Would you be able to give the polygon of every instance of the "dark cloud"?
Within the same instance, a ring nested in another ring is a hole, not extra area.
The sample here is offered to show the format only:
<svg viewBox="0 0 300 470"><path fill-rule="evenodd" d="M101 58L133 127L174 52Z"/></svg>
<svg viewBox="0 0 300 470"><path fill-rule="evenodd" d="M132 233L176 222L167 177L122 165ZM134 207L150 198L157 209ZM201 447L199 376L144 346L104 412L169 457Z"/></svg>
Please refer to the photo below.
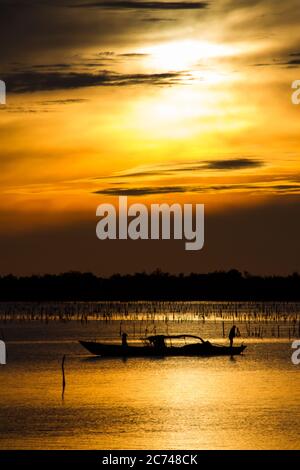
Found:
<svg viewBox="0 0 300 470"><path fill-rule="evenodd" d="M288 68L293 67L297 67L300 63L300 53L298 52L292 52L294 53L283 54L279 57L275 58L268 62L255 63L253 66L258 67L279 66L284 66Z"/></svg>
<svg viewBox="0 0 300 470"><path fill-rule="evenodd" d="M127 178L137 177L152 176L161 176L172 175L174 170L156 170L154 171L151 170L147 171L134 171L131 173L120 174L104 177L98 177L94 179L100 179Z"/></svg>
<svg viewBox="0 0 300 470"><path fill-rule="evenodd" d="M8 106L4 108L1 108L0 106L0 112L11 113L15 113L19 114L22 113L29 114L41 112L49 112L49 110L45 109L41 110L36 108L31 107L19 106Z"/></svg>
<svg viewBox="0 0 300 470"><path fill-rule="evenodd" d="M86 102L88 101L88 99L78 98L72 98L68 99L64 99L48 100L38 102L38 104L45 105L59 105L76 104Z"/></svg>
<svg viewBox="0 0 300 470"><path fill-rule="evenodd" d="M134 53L127 53L119 54L119 57L134 57L132 58L137 57L137 58L140 57L145 57L149 56L149 54L143 53L136 53L132 52Z"/></svg>
<svg viewBox="0 0 300 470"><path fill-rule="evenodd" d="M218 170L222 171L231 170L229 171L247 169L258 168L263 166L264 162L261 160L250 158L246 158L231 159L222 159L207 161L194 162L187 164L167 164L163 166L158 166L157 168L141 170L137 168L125 173L118 175L112 175L111 177L123 178L130 177L157 176L166 176L181 172L190 172L208 170Z"/></svg>
<svg viewBox="0 0 300 470"><path fill-rule="evenodd" d="M115 188L111 188L95 191L92 194L112 195L119 196L125 195L130 196L141 196L159 194L179 193L183 193L187 192L187 187L181 186L168 186L166 187L153 187L131 188L120 188L122 189Z"/></svg>
<svg viewBox="0 0 300 470"><path fill-rule="evenodd" d="M289 68L298 67L300 64L300 57L299 59L295 59L281 62L263 63L253 64L254 67L262 67L279 66Z"/></svg>
<svg viewBox="0 0 300 470"><path fill-rule="evenodd" d="M203 166L207 169L218 170L236 170L250 168L254 168L263 166L264 163L260 160L253 159L247 158L239 158L237 159L214 160L213 161L205 162L207 163Z"/></svg>
<svg viewBox="0 0 300 470"><path fill-rule="evenodd" d="M258 64L253 64L254 67L267 67L275 64L273 63L274 64L268 63L256 63Z"/></svg>
<svg viewBox="0 0 300 470"><path fill-rule="evenodd" d="M80 68L82 69L90 67L102 67L108 64L106 63L108 62L90 62L86 61L86 62L73 63L59 64L36 64L32 65L29 67L25 67L25 72L30 72L38 70L47 71L60 71L64 69L72 69L81 67ZM22 73L24 73L24 65L21 67L19 67L14 70L17 72L21 72L21 68L22 69Z"/></svg>
<svg viewBox="0 0 300 470"><path fill-rule="evenodd" d="M178 168L171 170L177 172L187 172L205 170L236 170L256 168L263 166L265 164L261 160L246 158L240 158L236 159L223 159L215 160L200 162L196 165Z"/></svg>
<svg viewBox="0 0 300 470"><path fill-rule="evenodd" d="M288 61L284 63L283 64L283 65L290 66L296 66L300 65L300 57L297 59L293 59Z"/></svg>
<svg viewBox="0 0 300 470"><path fill-rule="evenodd" d="M171 22L173 22L178 21L174 18L167 18L155 17L151 17L149 18L142 18L141 21L151 23Z"/></svg>
<svg viewBox="0 0 300 470"><path fill-rule="evenodd" d="M294 191L298 193L300 192L300 184L283 184L279 185L273 185L272 187L274 191L281 192L294 192Z"/></svg>
<svg viewBox="0 0 300 470"><path fill-rule="evenodd" d="M204 9L208 7L208 2L181 2L147 1L115 1L110 0L110 1L93 2L89 3L78 4L70 5L71 8L89 8L112 9L139 10L139 9L148 10L193 10Z"/></svg>
<svg viewBox="0 0 300 470"><path fill-rule="evenodd" d="M68 99L62 99L52 100L36 101L31 103L30 106L22 105L15 106L11 105L4 107L0 107L0 112L11 113L29 113L27 114L36 113L47 113L52 112L56 110L56 106L60 106L76 104L80 104L89 101L88 99L74 98Z"/></svg>
<svg viewBox="0 0 300 470"><path fill-rule="evenodd" d="M43 69L54 68L58 69L69 68L73 65L69 63L59 63L57 64L38 64L32 65L32 68L35 69Z"/></svg>
<svg viewBox="0 0 300 470"><path fill-rule="evenodd" d="M120 196L124 195L131 196L142 196L164 194L191 193L201 193L221 191L225 191L235 189L243 190L252 188L252 185L226 185L202 186L187 186L184 185L180 186L174 186L154 187L146 186L148 187L132 188L108 188L99 190L92 193L97 194L116 196Z"/></svg>
<svg viewBox="0 0 300 470"><path fill-rule="evenodd" d="M187 74L182 72L174 72L150 74L121 74L108 71L103 71L100 73L82 73L70 72L66 73L60 72L35 72L12 73L3 77L7 85L8 92L15 93L20 93L69 89L98 86L119 86L145 84L154 85L171 85L177 82Z"/></svg>
<svg viewBox="0 0 300 470"><path fill-rule="evenodd" d="M102 51L98 53L99 56L103 56L107 57L114 56L115 54L115 52L111 51Z"/></svg>
<svg viewBox="0 0 300 470"><path fill-rule="evenodd" d="M242 184L236 183L238 184L227 184L213 185L193 186L189 185L156 187L154 186L148 186L136 188L106 188L95 191L93 191L93 194L100 194L110 196L141 196L165 194L192 193L203 193L236 191L240 192L243 191L254 191L256 192L261 191L265 193L290 194L300 194L300 184L289 183L283 184L264 184L254 183Z"/></svg>
<svg viewBox="0 0 300 470"><path fill-rule="evenodd" d="M145 45L145 30L146 24L142 22L142 18L151 15L151 10L141 9L137 15L133 9L123 9L122 14L118 14L115 10L96 8L67 8L77 1L63 0L32 0L22 4L1 0L0 56L2 73L12 70L12 63L21 62L29 65L43 63L40 58L46 58L47 63L59 64L65 62L66 58L73 57L79 54L83 54L88 50L100 48L108 52L116 48L137 46L141 47ZM176 15L176 11L161 10L159 16L172 14ZM104 54L99 57L108 61L113 57L108 54ZM183 10L181 15L188 17L190 13ZM200 15L203 10L199 9Z"/></svg>

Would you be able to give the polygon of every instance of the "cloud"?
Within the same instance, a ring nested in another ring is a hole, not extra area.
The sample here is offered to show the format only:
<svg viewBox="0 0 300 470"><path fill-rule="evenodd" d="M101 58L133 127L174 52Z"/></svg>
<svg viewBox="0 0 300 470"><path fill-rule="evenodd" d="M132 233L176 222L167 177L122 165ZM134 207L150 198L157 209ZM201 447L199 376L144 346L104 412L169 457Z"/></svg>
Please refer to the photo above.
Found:
<svg viewBox="0 0 300 470"><path fill-rule="evenodd" d="M149 56L149 54L143 53L138 53L132 52L134 53L127 53L119 54L120 57L145 57Z"/></svg>
<svg viewBox="0 0 300 470"><path fill-rule="evenodd" d="M252 65L255 67L267 67L275 64L273 63L274 64L268 63L257 63Z"/></svg>
<svg viewBox="0 0 300 470"><path fill-rule="evenodd" d="M281 66L285 66L287 68L300 66L300 52L295 52L289 53L287 54L283 53L280 58L278 57L272 59L271 61L252 64L255 67Z"/></svg>
<svg viewBox="0 0 300 470"><path fill-rule="evenodd" d="M31 66L33 70L34 69L46 69L50 68L55 69L53 68L58 69L69 68L73 65L72 64L66 63L56 63L52 64L36 64Z"/></svg>
<svg viewBox="0 0 300 470"><path fill-rule="evenodd" d="M33 101L30 106L24 105L11 105L4 107L0 107L0 112L11 113L17 113L15 114L24 113L30 113L28 114L37 113L47 113L55 111L57 106L71 105L85 103L89 101L88 99L78 98L71 98L69 99L43 100L44 101Z"/></svg>
<svg viewBox="0 0 300 470"><path fill-rule="evenodd" d="M10 113L14 113L18 114L22 113L29 114L40 112L50 112L46 109L41 110L33 107L17 106L11 106L11 105L6 107L0 108L0 112Z"/></svg>
<svg viewBox="0 0 300 470"><path fill-rule="evenodd" d="M59 105L74 104L86 102L88 101L88 99L78 98L71 98L67 99L59 99L51 100L39 101L38 104L45 105Z"/></svg>
<svg viewBox="0 0 300 470"><path fill-rule="evenodd" d="M216 171L231 171L257 168L261 167L265 164L262 160L251 158L241 157L236 159L221 159L205 161L197 161L186 163L170 163L149 167L146 166L142 167L140 166L124 172L111 175L111 178L142 177L147 176L163 176L172 175L177 173L194 172L207 170Z"/></svg>
<svg viewBox="0 0 300 470"><path fill-rule="evenodd" d="M7 90L12 93L21 93L41 91L49 91L63 89L71 89L87 87L102 86L119 86L144 84L155 85L172 85L180 81L182 78L187 76L187 72L174 72L147 74L123 74L107 71L103 71L100 73L54 72L40 72L18 72L8 74L3 78L7 85Z"/></svg>
<svg viewBox="0 0 300 470"><path fill-rule="evenodd" d="M158 10L159 5L166 2L155 2L157 8L150 9L151 1L139 8L139 2L129 2L129 5L136 5L136 10L128 8L128 2L119 2L124 7L120 12L120 6L116 9L117 4L110 0L103 2L103 8L97 7L93 8L86 6L83 1L75 0L31 0L19 2L1 0L0 56L2 73L6 71L11 71L15 62L21 62L27 65L39 64L42 56L49 64L53 59L53 63L58 64L65 61L66 57L87 53L100 47L108 51L115 49L121 51L126 47L145 47L145 40L151 43L151 33L152 25L142 21L148 15L153 17L155 13L162 17L169 15L179 16L178 20L189 21L190 13L201 15L205 10L198 6L198 10L194 9L188 9L191 2L181 2L181 8L185 7L186 11L172 8L173 1L167 8L165 4ZM165 29L156 32L155 41L171 39L174 31L168 31L168 22L160 24ZM110 60L110 55L103 55L101 59ZM207 2L199 2L195 5L203 4Z"/></svg>
<svg viewBox="0 0 300 470"><path fill-rule="evenodd" d="M274 185L271 187L276 191L280 193L283 192L295 192L300 193L300 184L292 184L286 183L288 184Z"/></svg>
<svg viewBox="0 0 300 470"><path fill-rule="evenodd" d="M110 0L110 1L93 2L89 3L69 5L70 8L88 8L113 9L138 10L140 9L145 10L195 10L204 9L208 7L208 2L189 2L185 1L181 2L147 1L114 1Z"/></svg>
<svg viewBox="0 0 300 470"><path fill-rule="evenodd" d="M98 194L116 196L120 196L124 195L131 196L140 196L160 194L177 193L183 193L187 192L187 188L183 186L169 186L165 187L152 187L130 188L120 188L122 189L114 188L110 188L98 190L93 192L94 194Z"/></svg>
<svg viewBox="0 0 300 470"><path fill-rule="evenodd" d="M144 22L153 23L170 22L174 22L178 21L174 18L167 18L155 17L151 17L149 18L142 18L141 21Z"/></svg>
<svg viewBox="0 0 300 470"><path fill-rule="evenodd" d="M157 187L153 186L148 186L137 188L106 188L91 192L94 194L99 194L111 196L140 196L155 195L164 194L187 193L207 193L223 191L231 191L235 190L242 191L254 189L258 189L256 185L248 184L224 184L220 185L212 185L194 186L190 185L172 186ZM299 190L300 192L300 185Z"/></svg>
<svg viewBox="0 0 300 470"><path fill-rule="evenodd" d="M270 193L281 194L300 194L300 184L296 184L287 182L282 184L276 184L261 182L263 183L231 184L215 184L213 185L209 184L201 186L194 185L166 186L161 187L147 186L136 188L126 187L128 188L106 188L91 192L94 194L99 194L109 196L141 196L165 194L188 193L204 193L227 192L231 192L235 191L240 192L261 192L266 194Z"/></svg>
<svg viewBox="0 0 300 470"><path fill-rule="evenodd" d="M284 63L283 64L283 65L290 66L296 66L300 65L300 58L298 59L293 59L288 61Z"/></svg>
<svg viewBox="0 0 300 470"><path fill-rule="evenodd" d="M46 72L55 70L56 71L60 71L64 69L72 69L80 67L81 69L91 67L101 67L108 64L106 63L108 62L83 62L81 63L57 64L43 64L33 65L30 67L26 67L26 71L28 72L37 71L35 70L42 71L46 71ZM22 70L24 73L24 67L23 65ZM106 60L110 60L112 59L108 59ZM18 71L20 68L16 70Z"/></svg>
<svg viewBox="0 0 300 470"><path fill-rule="evenodd" d="M264 163L260 160L247 158L240 158L236 159L233 159L215 160L207 162L204 166L204 168L214 170L237 170L249 168L255 168L263 166Z"/></svg>
<svg viewBox="0 0 300 470"><path fill-rule="evenodd" d="M110 57L115 55L115 52L113 51L100 51L98 54L99 56Z"/></svg>

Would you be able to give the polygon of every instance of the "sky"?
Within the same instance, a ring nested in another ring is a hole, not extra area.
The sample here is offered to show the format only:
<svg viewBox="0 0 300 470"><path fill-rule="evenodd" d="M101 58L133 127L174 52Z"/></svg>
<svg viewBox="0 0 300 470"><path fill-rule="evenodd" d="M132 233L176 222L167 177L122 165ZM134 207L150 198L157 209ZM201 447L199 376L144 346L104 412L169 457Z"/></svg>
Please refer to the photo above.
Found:
<svg viewBox="0 0 300 470"><path fill-rule="evenodd" d="M149 1L17 0L1 0L0 79L5 81L7 89L7 105L0 105L0 175L1 184L0 215L0 274L56 273L69 270L92 271L101 275L159 269L174 272L202 272L233 268L260 274L287 274L300 270L300 181L299 148L300 107L291 103L292 82L300 78L300 10L298 0L265 0ZM205 203L205 246L200 252L186 252L182 241L101 241L96 238L96 207L103 202L117 203L118 195L128 195L130 203Z"/></svg>

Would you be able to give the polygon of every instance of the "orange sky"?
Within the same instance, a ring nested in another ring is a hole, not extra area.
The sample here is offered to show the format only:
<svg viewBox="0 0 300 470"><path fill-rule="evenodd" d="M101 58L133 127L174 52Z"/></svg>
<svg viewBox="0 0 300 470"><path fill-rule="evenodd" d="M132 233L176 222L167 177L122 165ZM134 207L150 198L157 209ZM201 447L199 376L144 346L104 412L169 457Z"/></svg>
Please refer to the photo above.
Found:
<svg viewBox="0 0 300 470"><path fill-rule="evenodd" d="M0 174L2 193L0 204L0 232L5 240L12 234L17 247L20 237L40 233L48 228L54 231L74 225L81 226L94 219L97 204L108 201L115 202L119 194L128 194L133 202L197 202L206 204L207 213L215 217L272 207L274 223L276 219L276 205L286 204L298 210L300 187L299 158L299 107L291 104L292 82L300 78L299 19L298 2L223 0L212 2L178 2L179 8L168 2L112 2L109 9L106 1L75 8L73 2L53 2L49 5L23 1L26 8L14 6L6 1L3 7L4 27L0 34L2 64L0 78L5 80L8 92L6 106L0 106ZM7 258L3 272L69 269L68 261L56 267L28 267L27 261ZM268 260L262 265L258 259L252 270L264 271L277 270ZM202 269L218 269L218 262L206 261ZM278 270L298 269L298 259L294 265L289 262ZM288 243L291 227L287 227L282 238ZM236 263L234 258L220 264L225 267ZM55 241L58 252L64 252L62 242ZM83 270L82 261L72 267ZM121 263L120 270L132 269ZM245 242L241 233L240 250ZM139 269L148 269L147 261Z"/></svg>

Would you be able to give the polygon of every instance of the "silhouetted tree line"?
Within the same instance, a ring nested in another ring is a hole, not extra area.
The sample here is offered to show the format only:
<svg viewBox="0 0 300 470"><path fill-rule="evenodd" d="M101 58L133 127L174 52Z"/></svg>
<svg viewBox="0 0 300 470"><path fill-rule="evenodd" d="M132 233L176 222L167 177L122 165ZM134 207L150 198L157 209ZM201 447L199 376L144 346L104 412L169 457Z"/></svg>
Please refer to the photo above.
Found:
<svg viewBox="0 0 300 470"><path fill-rule="evenodd" d="M10 275L0 277L0 301L15 301L86 300L219 300L282 300L291 301L300 300L300 275L296 273L285 277L281 276L255 276L248 273L242 273L234 269L227 272L220 271L204 274L192 273L188 275L181 274L175 275L163 272L159 270L149 274L143 272L130 275L115 274L108 278L99 277L91 273L69 272L57 275L35 275L28 277L18 277Z"/></svg>

